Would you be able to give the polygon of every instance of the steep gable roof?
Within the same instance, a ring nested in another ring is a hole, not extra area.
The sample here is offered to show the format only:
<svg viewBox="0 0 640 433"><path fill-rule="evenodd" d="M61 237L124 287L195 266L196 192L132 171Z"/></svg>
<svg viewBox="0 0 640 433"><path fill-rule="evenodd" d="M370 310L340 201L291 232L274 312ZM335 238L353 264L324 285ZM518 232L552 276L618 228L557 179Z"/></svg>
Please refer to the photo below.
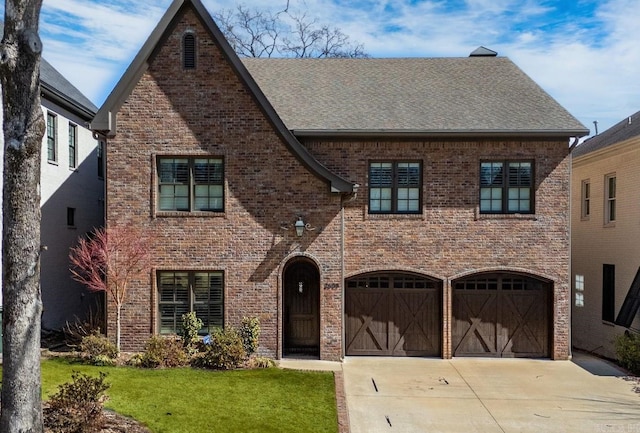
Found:
<svg viewBox="0 0 640 433"><path fill-rule="evenodd" d="M97 113L91 124L91 129L109 136L114 136L117 131L117 113L149 66L155 52L172 30L183 9L188 7L192 8L221 50L238 77L247 87L266 116L283 139L291 152L313 173L330 184L332 192L345 193L351 193L356 189L355 185L332 172L318 162L286 127L263 93L229 44L200 0L174 0L133 61Z"/></svg>
<svg viewBox="0 0 640 433"><path fill-rule="evenodd" d="M588 139L574 149L573 156L578 157L627 140L640 135L640 110L634 114L624 119L602 133Z"/></svg>
<svg viewBox="0 0 640 433"><path fill-rule="evenodd" d="M302 59L247 58L242 60L289 129L297 135L340 135L344 134L371 135L391 134L438 135L526 135L567 137L587 135L588 130L511 61L503 57L472 56L463 58Z"/></svg>

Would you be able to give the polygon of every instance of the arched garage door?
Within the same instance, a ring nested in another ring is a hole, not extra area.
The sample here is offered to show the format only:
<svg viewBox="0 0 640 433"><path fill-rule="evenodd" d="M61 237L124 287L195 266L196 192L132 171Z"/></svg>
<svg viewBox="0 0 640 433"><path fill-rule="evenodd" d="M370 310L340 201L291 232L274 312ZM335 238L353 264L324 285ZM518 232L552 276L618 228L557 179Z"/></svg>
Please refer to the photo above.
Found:
<svg viewBox="0 0 640 433"><path fill-rule="evenodd" d="M459 280L453 282L453 300L452 347L454 356L526 357L548 357L550 342L549 337L551 325L550 321L551 313L550 298L551 284L530 277L513 274L485 274Z"/></svg>
<svg viewBox="0 0 640 433"><path fill-rule="evenodd" d="M394 273L375 273L351 278L346 281L345 313L346 317L346 355L421 356L439 356L441 352L441 298L442 282L417 275Z"/></svg>

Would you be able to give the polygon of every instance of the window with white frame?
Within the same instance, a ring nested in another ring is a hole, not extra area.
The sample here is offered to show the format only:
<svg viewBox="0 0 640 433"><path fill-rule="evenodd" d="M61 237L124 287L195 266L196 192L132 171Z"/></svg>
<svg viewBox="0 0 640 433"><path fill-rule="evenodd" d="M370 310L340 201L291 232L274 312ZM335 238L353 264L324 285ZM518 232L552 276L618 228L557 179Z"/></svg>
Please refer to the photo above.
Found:
<svg viewBox="0 0 640 433"><path fill-rule="evenodd" d="M163 211L197 211L220 212L224 211L224 166L222 158L194 157L158 157L158 210Z"/></svg>
<svg viewBox="0 0 640 433"><path fill-rule="evenodd" d="M57 116L51 112L47 112L47 121L46 125L47 139L47 160L51 162L57 162Z"/></svg>
<svg viewBox="0 0 640 433"><path fill-rule="evenodd" d="M617 187L616 185L617 181L616 174L610 174L605 177L605 224L609 224L615 222L617 217L616 205L616 201Z"/></svg>
<svg viewBox="0 0 640 433"><path fill-rule="evenodd" d="M584 275L575 274L575 306L580 307L584 307Z"/></svg>
<svg viewBox="0 0 640 433"><path fill-rule="evenodd" d="M222 271L159 271L157 275L158 297L158 318L160 334L175 334L180 332L182 324L182 315L193 311L203 323L202 333L207 334L218 328L222 328L224 323L224 276Z"/></svg>
<svg viewBox="0 0 640 433"><path fill-rule="evenodd" d="M68 142L69 164L69 168L77 168L77 126L69 122L68 129Z"/></svg>
<svg viewBox="0 0 640 433"><path fill-rule="evenodd" d="M586 219L590 216L590 201L591 195L590 180L583 180L581 188L581 218Z"/></svg>

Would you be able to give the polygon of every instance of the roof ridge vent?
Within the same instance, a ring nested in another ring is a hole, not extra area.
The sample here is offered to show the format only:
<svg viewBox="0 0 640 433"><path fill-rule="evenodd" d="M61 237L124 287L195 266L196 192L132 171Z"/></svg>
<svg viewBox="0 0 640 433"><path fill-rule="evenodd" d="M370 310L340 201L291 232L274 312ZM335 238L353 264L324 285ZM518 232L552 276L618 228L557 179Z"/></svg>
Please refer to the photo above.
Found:
<svg viewBox="0 0 640 433"><path fill-rule="evenodd" d="M480 46L472 52L470 53L469 57L496 57L498 53L483 46Z"/></svg>

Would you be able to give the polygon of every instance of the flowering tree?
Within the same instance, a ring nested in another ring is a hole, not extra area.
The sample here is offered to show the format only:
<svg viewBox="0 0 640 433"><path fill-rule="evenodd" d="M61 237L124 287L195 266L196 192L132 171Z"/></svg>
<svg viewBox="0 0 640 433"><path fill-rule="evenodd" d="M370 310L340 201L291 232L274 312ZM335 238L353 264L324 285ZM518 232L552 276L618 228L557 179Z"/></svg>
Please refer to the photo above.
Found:
<svg viewBox="0 0 640 433"><path fill-rule="evenodd" d="M146 269L149 256L148 239L145 233L130 226L120 226L122 227L101 228L96 230L89 239L80 238L77 246L72 248L69 255L72 275L75 280L83 284L91 291L106 291L116 305L116 345L120 351L121 323L121 308L125 301L127 291L131 280L141 275Z"/></svg>

